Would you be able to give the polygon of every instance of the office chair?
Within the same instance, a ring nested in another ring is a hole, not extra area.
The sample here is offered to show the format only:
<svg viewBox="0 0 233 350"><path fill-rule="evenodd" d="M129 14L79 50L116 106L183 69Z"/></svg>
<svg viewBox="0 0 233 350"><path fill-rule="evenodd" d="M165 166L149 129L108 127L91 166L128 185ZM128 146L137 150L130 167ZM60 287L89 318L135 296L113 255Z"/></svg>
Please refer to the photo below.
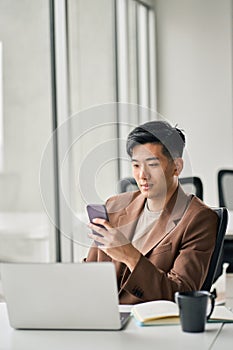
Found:
<svg viewBox="0 0 233 350"><path fill-rule="evenodd" d="M222 208L215 208L213 209L217 214L219 218L218 228L215 246L215 248L211 258L209 269L204 283L201 289L210 291L212 285L222 273L223 252L223 248L224 238L227 226L228 216L228 210L224 207ZM194 177L189 177L187 178L180 178L179 180L182 186L182 187L187 184L195 184L196 194L201 200L203 196L203 190L202 183L200 178ZM119 193L130 191L137 190L138 188L137 184L134 178L128 177L119 181L118 185L118 189Z"/></svg>
<svg viewBox="0 0 233 350"><path fill-rule="evenodd" d="M224 207L220 208L215 208L213 209L217 214L219 218L218 228L215 246L211 259L208 272L205 280L203 285L201 289L204 290L210 291L212 285L222 273L223 251L224 238L226 231L228 219L228 213L227 208Z"/></svg>
<svg viewBox="0 0 233 350"><path fill-rule="evenodd" d="M179 178L179 181L182 187L185 191L186 192L190 193L194 193L198 197L203 200L203 187L201 179L198 177L185 177L183 178ZM134 178L132 177L128 177L121 179L118 183L118 193L121 193L130 191L134 191L138 190L138 187L136 182Z"/></svg>
<svg viewBox="0 0 233 350"><path fill-rule="evenodd" d="M219 206L223 206L227 208L229 210L233 211L233 170L227 169L221 169L223 170L219 170L217 177L218 183ZM229 264L227 271L232 273L233 271L233 243L232 236L228 234L225 238L224 243L223 262L228 262Z"/></svg>
<svg viewBox="0 0 233 350"><path fill-rule="evenodd" d="M120 193L134 191L138 190L138 187L136 182L134 178L132 177L127 177L120 180L119 179L118 186L118 193Z"/></svg>
<svg viewBox="0 0 233 350"><path fill-rule="evenodd" d="M185 192L195 194L199 199L203 200L203 185L201 180L199 177L193 176L195 177L187 177L179 178L179 181L181 185Z"/></svg>
<svg viewBox="0 0 233 350"><path fill-rule="evenodd" d="M218 188L219 202L219 206L224 207L225 207L230 210L233 210L233 170L232 170L223 169L218 172L218 177L217 175L218 181Z"/></svg>

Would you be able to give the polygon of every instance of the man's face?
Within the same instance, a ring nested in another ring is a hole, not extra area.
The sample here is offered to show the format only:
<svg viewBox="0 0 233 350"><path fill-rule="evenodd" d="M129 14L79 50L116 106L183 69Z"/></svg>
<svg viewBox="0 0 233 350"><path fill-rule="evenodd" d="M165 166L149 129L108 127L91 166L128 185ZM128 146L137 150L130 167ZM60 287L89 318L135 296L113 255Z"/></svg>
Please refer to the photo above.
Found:
<svg viewBox="0 0 233 350"><path fill-rule="evenodd" d="M148 143L143 145L138 145L133 148L132 157L132 163L133 175L136 181L141 192L146 198L151 199L165 199L168 195L174 191L177 185L177 179L178 173L176 163L172 160L168 158L163 154L162 149L162 145Z"/></svg>

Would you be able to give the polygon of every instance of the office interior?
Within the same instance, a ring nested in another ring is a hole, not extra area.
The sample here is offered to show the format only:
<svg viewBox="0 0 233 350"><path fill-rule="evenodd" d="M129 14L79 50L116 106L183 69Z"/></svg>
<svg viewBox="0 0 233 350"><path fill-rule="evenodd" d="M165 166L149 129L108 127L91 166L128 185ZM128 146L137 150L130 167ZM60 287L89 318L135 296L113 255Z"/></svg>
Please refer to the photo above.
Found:
<svg viewBox="0 0 233 350"><path fill-rule="evenodd" d="M199 176L203 182L204 200L209 206L219 207L217 174L220 169L233 169L233 144L232 81L233 5L231 0L53 0L0 0L0 227L0 261L25 262L81 262L90 246L87 226L86 203L103 203L108 197L117 193L119 180L131 175L130 163L124 148L127 133L137 124L153 119L162 119L178 126L186 132L187 142L185 157L186 163L182 176Z"/></svg>

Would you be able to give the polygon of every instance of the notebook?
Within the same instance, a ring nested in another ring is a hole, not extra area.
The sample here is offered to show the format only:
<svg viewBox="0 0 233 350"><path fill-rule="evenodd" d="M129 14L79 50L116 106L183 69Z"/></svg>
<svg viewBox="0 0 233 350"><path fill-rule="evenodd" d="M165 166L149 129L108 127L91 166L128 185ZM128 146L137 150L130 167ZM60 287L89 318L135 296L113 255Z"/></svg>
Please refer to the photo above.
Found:
<svg viewBox="0 0 233 350"><path fill-rule="evenodd" d="M0 272L2 280L4 296L6 301L10 325L14 328L23 329L74 329L107 330L118 330L122 329L130 317L130 313L124 313L120 315L118 307L118 297L115 268L113 263L107 262L101 263L2 263L0 267Z"/></svg>

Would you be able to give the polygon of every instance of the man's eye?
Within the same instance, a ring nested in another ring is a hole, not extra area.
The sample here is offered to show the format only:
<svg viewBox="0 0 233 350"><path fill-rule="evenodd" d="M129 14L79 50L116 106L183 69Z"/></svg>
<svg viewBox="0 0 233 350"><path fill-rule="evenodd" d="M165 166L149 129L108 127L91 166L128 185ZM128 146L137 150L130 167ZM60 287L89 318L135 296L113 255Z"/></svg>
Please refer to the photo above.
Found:
<svg viewBox="0 0 233 350"><path fill-rule="evenodd" d="M151 167L155 167L159 166L159 163L150 163L149 166Z"/></svg>
<svg viewBox="0 0 233 350"><path fill-rule="evenodd" d="M133 164L134 169L135 168L138 168L140 166L137 164Z"/></svg>

